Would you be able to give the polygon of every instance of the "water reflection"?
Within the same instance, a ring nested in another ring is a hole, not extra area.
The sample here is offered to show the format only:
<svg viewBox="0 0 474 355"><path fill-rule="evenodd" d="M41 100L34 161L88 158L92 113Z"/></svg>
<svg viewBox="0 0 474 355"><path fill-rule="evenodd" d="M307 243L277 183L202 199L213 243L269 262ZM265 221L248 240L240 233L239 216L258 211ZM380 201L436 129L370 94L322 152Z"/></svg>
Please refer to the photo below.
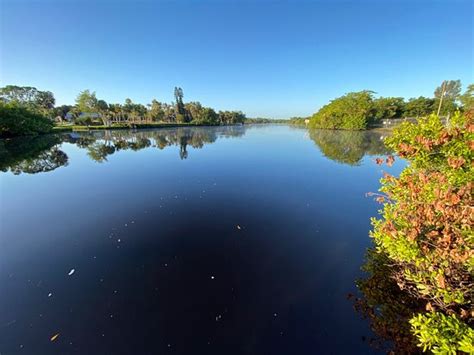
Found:
<svg viewBox="0 0 474 355"><path fill-rule="evenodd" d="M217 128L201 127L187 127L141 131L125 130L77 132L63 134L0 140L0 171L16 174L26 173L31 174L51 171L68 164L68 156L60 149L63 142L73 144L80 148L87 150L88 157L99 163L108 162L108 157L120 151L127 150L137 151L147 148L157 148L161 150L171 146L178 146L180 159L187 159L189 155L188 146L198 150L205 145L213 143L219 138L240 137L245 134L247 127L243 126L226 126ZM332 160L349 165L359 165L364 155L381 155L388 154L389 150L384 146L381 134L376 132L313 130L308 135L316 144L324 156Z"/></svg>
<svg viewBox="0 0 474 355"><path fill-rule="evenodd" d="M204 127L188 127L141 131L123 131L119 130L113 131L98 131L89 133L85 135L76 136L70 135L68 141L88 150L88 156L92 159L98 162L103 162L107 161L107 157L121 150L131 150L136 151L150 147L154 147L161 150L170 146L179 146L180 150L179 155L181 159L188 159L188 146L197 149L202 148L205 144L214 143L218 138L225 137L238 137L245 134L245 128L242 126L226 126L212 129Z"/></svg>
<svg viewBox="0 0 474 355"><path fill-rule="evenodd" d="M51 171L68 164L68 157L59 147L63 140L57 135L44 135L35 137L24 137L13 139L0 140L0 170L4 172L11 172L16 175L23 173L32 174Z"/></svg>
<svg viewBox="0 0 474 355"><path fill-rule="evenodd" d="M416 340L411 333L409 321L414 314L423 310L423 304L402 291L397 284L396 280L388 276L392 274L392 267L390 261L386 255L378 253L373 249L369 249L366 255L366 260L361 269L367 273L365 277L357 280L357 286L362 295L361 298L354 298L354 304L357 312L367 319L375 336L369 340L369 344L373 347L386 353L403 354L416 354L421 353L421 349L416 346Z"/></svg>
<svg viewBox="0 0 474 355"><path fill-rule="evenodd" d="M27 353L32 354L159 354L173 352L177 354L364 354L376 352L362 340L372 334L367 323L356 314L346 296L357 291L354 280L361 277L360 264L369 242L367 235L370 217L375 215L379 206L364 195L379 186L379 169L366 160L359 166L333 164L318 151L305 130L278 126L222 127L125 131L98 131L27 138L24 142L2 141L2 170L32 172L24 166L61 149L69 156L69 167L45 174L27 175L0 174L0 282L2 289L0 300L0 352L7 354Z"/></svg>
<svg viewBox="0 0 474 355"><path fill-rule="evenodd" d="M383 142L383 136L381 133L372 131L353 131L331 130L310 130L309 135L319 148L322 154L328 158L337 162L350 165L359 165L362 159L366 155L385 155L391 153Z"/></svg>
<svg viewBox="0 0 474 355"><path fill-rule="evenodd" d="M68 156L60 149L61 143L66 142L87 150L87 155L93 160L100 163L106 162L109 156L123 150L137 151L151 147L161 149L171 146L180 146L179 155L181 159L187 159L189 154L188 150L189 146L195 149L200 149L206 144L214 143L218 138L239 137L245 134L245 126L227 126L217 128L195 127L187 127L168 129L134 131L130 130L96 131L77 133L76 132L58 135L49 135L34 137L25 137L0 141L0 170L6 172L10 171L15 174L26 173L31 174L50 171L68 164Z"/></svg>

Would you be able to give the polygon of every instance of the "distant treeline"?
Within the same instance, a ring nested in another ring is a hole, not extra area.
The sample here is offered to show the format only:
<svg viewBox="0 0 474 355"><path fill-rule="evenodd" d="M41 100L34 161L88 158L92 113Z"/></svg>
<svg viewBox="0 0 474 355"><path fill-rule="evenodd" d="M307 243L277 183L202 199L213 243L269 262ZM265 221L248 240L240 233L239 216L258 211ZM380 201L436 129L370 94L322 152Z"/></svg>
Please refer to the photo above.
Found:
<svg viewBox="0 0 474 355"><path fill-rule="evenodd" d="M98 99L95 93L88 90L81 91L77 97L74 105L67 105L55 106L55 99L53 93L49 91L41 91L33 87L25 87L9 85L0 89L0 136L10 136L43 133L50 131L55 123L71 122L77 125L102 125L110 128L115 124L127 124L134 125L156 123L167 123L207 125L222 125L243 123L246 119L246 115L239 111L221 111L217 112L212 108L203 106L200 102L183 103L183 90L177 86L174 91L175 102L168 104L153 99L150 104L145 105L133 102L128 97L123 104L117 103L108 103L102 99Z"/></svg>
<svg viewBox="0 0 474 355"><path fill-rule="evenodd" d="M289 124L294 125L299 125L306 126L309 121L311 117L312 116L307 116L309 117L291 117L288 121Z"/></svg>
<svg viewBox="0 0 474 355"><path fill-rule="evenodd" d="M282 119L262 118L256 117L258 118L247 118L245 122L247 124L287 124L289 121L290 120Z"/></svg>
<svg viewBox="0 0 474 355"><path fill-rule="evenodd" d="M442 83L434 92L434 98L422 97L412 98L407 101L401 97L385 97L375 98L373 91L352 92L333 100L322 108L311 117L309 124L312 128L358 130L363 130L386 119L393 119L407 117L416 118L426 116L433 113L443 116L448 116L458 110L464 111L474 107L474 83L468 86L465 93L461 95L461 80L449 80Z"/></svg>

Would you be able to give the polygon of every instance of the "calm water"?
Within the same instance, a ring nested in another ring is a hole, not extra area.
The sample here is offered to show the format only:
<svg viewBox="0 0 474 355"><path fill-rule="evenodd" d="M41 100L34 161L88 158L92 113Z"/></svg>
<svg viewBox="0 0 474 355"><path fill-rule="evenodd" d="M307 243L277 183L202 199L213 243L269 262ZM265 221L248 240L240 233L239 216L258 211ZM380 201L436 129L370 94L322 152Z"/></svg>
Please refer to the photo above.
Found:
<svg viewBox="0 0 474 355"><path fill-rule="evenodd" d="M0 354L361 354L373 352L364 338L372 336L367 323L354 312L346 294L357 292L353 281L362 275L360 269L369 240L370 217L375 215L379 206L364 194L378 189L381 168L373 162L373 156L386 153L378 135L374 133L316 131L310 134L306 130L282 126L257 126L251 127L185 128L142 131L122 131L69 134L0 141ZM395 165L390 172L397 173L401 166Z"/></svg>

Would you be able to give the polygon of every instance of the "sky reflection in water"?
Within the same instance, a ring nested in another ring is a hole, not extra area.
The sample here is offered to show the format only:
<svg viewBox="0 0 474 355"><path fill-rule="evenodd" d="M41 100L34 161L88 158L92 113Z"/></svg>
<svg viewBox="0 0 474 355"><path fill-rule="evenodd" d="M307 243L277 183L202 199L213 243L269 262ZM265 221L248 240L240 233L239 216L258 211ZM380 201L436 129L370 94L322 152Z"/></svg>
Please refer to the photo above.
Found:
<svg viewBox="0 0 474 355"><path fill-rule="evenodd" d="M374 163L372 155L386 154L379 135L372 132L313 132L285 126L223 127L77 133L0 141L0 233L0 284L0 354L146 354L165 353L188 354L261 354L368 353L373 351L362 338L371 335L367 325L352 309L345 295L355 292L354 280L361 275L360 268L369 239L370 217L376 215L378 205L364 194L378 189L381 168ZM396 174L402 167L397 162L390 172Z"/></svg>

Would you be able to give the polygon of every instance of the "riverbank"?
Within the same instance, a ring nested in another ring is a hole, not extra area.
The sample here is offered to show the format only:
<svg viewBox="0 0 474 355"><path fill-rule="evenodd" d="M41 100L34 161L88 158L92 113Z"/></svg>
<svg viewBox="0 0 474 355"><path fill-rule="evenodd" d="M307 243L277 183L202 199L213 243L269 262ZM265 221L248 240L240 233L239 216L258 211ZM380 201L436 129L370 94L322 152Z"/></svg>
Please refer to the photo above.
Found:
<svg viewBox="0 0 474 355"><path fill-rule="evenodd" d="M219 125L202 124L184 123L146 123L128 124L122 123L124 124L113 124L109 126L101 125L91 125L87 126L81 125L57 125L53 127L53 132L60 132L83 131L95 130L122 129L137 129L160 128L188 127L217 126Z"/></svg>

